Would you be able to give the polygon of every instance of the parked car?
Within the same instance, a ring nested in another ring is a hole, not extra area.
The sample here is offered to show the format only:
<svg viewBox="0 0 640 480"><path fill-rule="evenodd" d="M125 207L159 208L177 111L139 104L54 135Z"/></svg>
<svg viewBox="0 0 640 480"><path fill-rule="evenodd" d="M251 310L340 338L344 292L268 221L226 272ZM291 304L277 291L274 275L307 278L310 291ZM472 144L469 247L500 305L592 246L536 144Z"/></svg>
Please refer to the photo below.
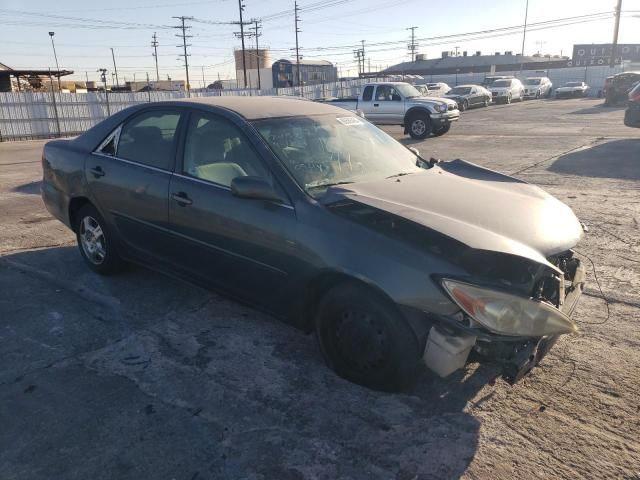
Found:
<svg viewBox="0 0 640 480"><path fill-rule="evenodd" d="M430 92L427 86L428 85L414 85L415 88L420 92L422 96L427 97L432 95L432 92Z"/></svg>
<svg viewBox="0 0 640 480"><path fill-rule="evenodd" d="M552 83L548 77L529 77L525 79L524 84L525 89L524 94L525 98L533 98L538 99L542 97L547 98L551 96L552 90Z"/></svg>
<svg viewBox="0 0 640 480"><path fill-rule="evenodd" d="M370 83L365 85L360 96L355 99L343 99L330 102L332 104L349 110L362 112L365 117L371 122L378 125L400 125L404 127L404 132L409 134L414 139L425 139L431 134L435 136L443 135L449 131L451 124L459 119L459 112L456 102L445 98L424 97L412 86L403 82L384 82L382 83Z"/></svg>
<svg viewBox="0 0 640 480"><path fill-rule="evenodd" d="M435 83L427 83L426 85L429 91L431 96L441 96L446 94L452 89L449 85L443 82L439 82Z"/></svg>
<svg viewBox="0 0 640 480"><path fill-rule="evenodd" d="M519 79L512 78L500 79L494 81L487 89L492 93L492 100L497 103L505 103L509 104L515 100L522 101L524 98L524 87Z"/></svg>
<svg viewBox="0 0 640 480"><path fill-rule="evenodd" d="M555 89L555 98L567 98L582 97L587 96L590 88L585 82L566 82L562 87Z"/></svg>
<svg viewBox="0 0 640 480"><path fill-rule="evenodd" d="M486 88L489 88L494 82L498 80L511 79L515 78L514 76L510 75L493 75L491 76L486 76L483 81L481 85L482 86Z"/></svg>
<svg viewBox="0 0 640 480"><path fill-rule="evenodd" d="M491 103L492 97L491 93L487 90L480 86L474 85L461 85L453 88L444 96L457 102L458 108L461 112L475 106L487 106Z"/></svg>
<svg viewBox="0 0 640 480"><path fill-rule="evenodd" d="M626 101L629 93L636 82L640 81L640 72L625 72L614 75L606 88L605 95L605 105L615 105Z"/></svg>
<svg viewBox="0 0 640 480"><path fill-rule="evenodd" d="M625 112L624 123L627 126L631 127L640 128L640 81L631 91L628 96L628 106Z"/></svg>
<svg viewBox="0 0 640 480"><path fill-rule="evenodd" d="M48 210L76 233L80 254L89 268L100 274L116 274L126 261L147 265L233 296L286 319L308 332L315 331L327 364L343 377L370 387L394 391L411 383L424 364L443 376L463 366L470 351L502 361L508 380L516 381L539 361L560 336L577 330L570 316L583 289L584 269L571 250L582 237L582 226L569 207L533 185L460 160L447 162L427 161L361 117L331 105L279 97L210 97L141 104L118 112L75 139L50 141L44 146L42 196ZM90 288L100 290L103 282L92 282Z"/></svg>

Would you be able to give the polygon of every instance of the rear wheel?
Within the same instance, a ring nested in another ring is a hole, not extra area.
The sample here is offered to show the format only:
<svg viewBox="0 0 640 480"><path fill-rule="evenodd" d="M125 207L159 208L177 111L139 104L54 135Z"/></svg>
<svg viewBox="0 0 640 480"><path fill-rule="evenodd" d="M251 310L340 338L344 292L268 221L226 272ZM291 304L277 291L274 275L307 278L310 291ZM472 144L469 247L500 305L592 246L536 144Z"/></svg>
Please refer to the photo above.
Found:
<svg viewBox="0 0 640 480"><path fill-rule="evenodd" d="M409 133L411 138L420 140L428 137L431 132L431 123L428 114L423 112L419 112L412 115L409 119Z"/></svg>
<svg viewBox="0 0 640 480"><path fill-rule="evenodd" d="M115 248L113 238L107 228L103 218L93 205L87 204L81 208L75 217L75 228L79 249L82 256L89 268L100 274L106 275L116 273L124 268L124 263L118 254Z"/></svg>
<svg viewBox="0 0 640 480"><path fill-rule="evenodd" d="M414 382L420 370L421 353L416 336L394 306L366 287L355 283L344 283L335 287L325 294L318 307L315 323L317 338L327 365L342 377L356 383L378 390L395 391L408 387Z"/></svg>

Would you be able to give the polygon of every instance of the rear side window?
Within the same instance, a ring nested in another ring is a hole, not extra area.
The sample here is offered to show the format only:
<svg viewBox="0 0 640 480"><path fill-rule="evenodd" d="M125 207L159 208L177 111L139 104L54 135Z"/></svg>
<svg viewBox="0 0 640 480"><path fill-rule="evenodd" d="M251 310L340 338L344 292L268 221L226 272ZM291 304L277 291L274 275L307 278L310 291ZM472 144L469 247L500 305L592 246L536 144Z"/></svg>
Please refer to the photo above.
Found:
<svg viewBox="0 0 640 480"><path fill-rule="evenodd" d="M363 93L363 101L370 101L372 100L374 87L372 86L366 86Z"/></svg>
<svg viewBox="0 0 640 480"><path fill-rule="evenodd" d="M117 156L124 159L134 161L146 165L165 170L170 170L174 154L174 140L180 116L178 111L171 111L153 110L136 116L123 126L117 146Z"/></svg>

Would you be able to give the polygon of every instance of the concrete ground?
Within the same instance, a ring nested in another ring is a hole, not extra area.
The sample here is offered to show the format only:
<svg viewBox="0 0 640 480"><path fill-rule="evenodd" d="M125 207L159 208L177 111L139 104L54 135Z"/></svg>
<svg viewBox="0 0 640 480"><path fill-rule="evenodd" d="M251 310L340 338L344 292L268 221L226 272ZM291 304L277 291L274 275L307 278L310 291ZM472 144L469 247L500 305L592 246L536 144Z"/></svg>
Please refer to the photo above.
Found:
<svg viewBox="0 0 640 480"><path fill-rule="evenodd" d="M373 392L339 379L324 366L314 339L266 315L181 281L138 267L109 279L92 274L83 264L72 234L46 213L39 196L41 141L0 144L0 479L303 479L331 479L640 478L640 143L640 131L622 126L623 109L602 108L599 100L579 99L563 101L535 101L468 111L446 136L413 143L396 128L386 129L405 143L415 145L424 157L463 158L542 186L572 207L590 230L578 247L590 269L588 286L576 312L581 333L562 339L536 371L513 387L502 381L495 367L474 364L444 380L426 373L414 390L400 395Z"/></svg>

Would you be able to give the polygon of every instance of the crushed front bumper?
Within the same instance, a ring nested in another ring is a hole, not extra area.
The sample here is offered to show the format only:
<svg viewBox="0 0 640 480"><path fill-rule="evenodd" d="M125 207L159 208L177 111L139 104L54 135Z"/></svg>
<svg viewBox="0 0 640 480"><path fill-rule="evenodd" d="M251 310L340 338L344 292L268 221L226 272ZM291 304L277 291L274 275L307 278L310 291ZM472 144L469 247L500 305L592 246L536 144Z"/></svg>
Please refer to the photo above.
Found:
<svg viewBox="0 0 640 480"><path fill-rule="evenodd" d="M481 360L487 360L502 366L503 378L512 384L520 380L537 365L551 349L561 335L552 335L539 338L505 336L492 333L482 328L467 326L458 319L445 316L436 316L434 319L439 326L447 331L453 336L458 335L465 338L475 337L475 343L472 350ZM570 271L564 275L571 278L562 278L558 284L561 291L559 309L568 316L571 317L583 291L586 273L584 265L575 257Z"/></svg>

